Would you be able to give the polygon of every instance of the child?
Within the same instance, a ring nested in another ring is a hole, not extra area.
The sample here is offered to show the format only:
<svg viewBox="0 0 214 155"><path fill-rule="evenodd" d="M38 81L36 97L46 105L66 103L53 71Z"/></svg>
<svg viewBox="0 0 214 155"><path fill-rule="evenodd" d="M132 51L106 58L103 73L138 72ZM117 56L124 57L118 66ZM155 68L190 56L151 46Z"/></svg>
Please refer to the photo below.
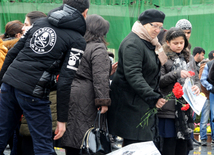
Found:
<svg viewBox="0 0 214 155"><path fill-rule="evenodd" d="M163 65L161 69L160 88L162 95L166 95L172 92L173 87L176 82L179 82L182 86L186 78L191 76L188 72L189 67L191 66L191 71L195 71L195 76L192 77L195 85L191 88L197 95L200 93L200 88L199 90L200 85L197 71L196 70L196 66L193 58L187 48L188 46L188 41L184 33L181 29L177 28L172 28L166 32L165 41L163 48L165 52L168 57L168 61ZM185 155L189 149L189 143L191 142L190 138L190 134L193 130L194 126L192 118L192 111L190 107L186 112L181 110L182 105L180 102L187 104L183 98L179 98L179 103L174 99L167 102L161 109L158 113L159 121L159 129L160 135L163 139L163 144L161 148L162 155Z"/></svg>

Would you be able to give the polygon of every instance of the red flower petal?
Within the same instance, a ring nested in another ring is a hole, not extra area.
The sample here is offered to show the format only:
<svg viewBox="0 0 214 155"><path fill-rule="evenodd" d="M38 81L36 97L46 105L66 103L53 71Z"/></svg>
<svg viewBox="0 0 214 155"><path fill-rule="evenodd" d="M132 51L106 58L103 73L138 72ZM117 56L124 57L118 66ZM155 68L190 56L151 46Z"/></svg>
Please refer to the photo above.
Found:
<svg viewBox="0 0 214 155"><path fill-rule="evenodd" d="M196 75L194 74L196 73L192 71L188 71L188 73L192 76Z"/></svg>
<svg viewBox="0 0 214 155"><path fill-rule="evenodd" d="M180 83L176 82L172 91L177 99L181 98L183 94L182 85L181 87Z"/></svg>
<svg viewBox="0 0 214 155"><path fill-rule="evenodd" d="M184 104L182 108L181 109L182 111L186 111L190 108L189 104Z"/></svg>

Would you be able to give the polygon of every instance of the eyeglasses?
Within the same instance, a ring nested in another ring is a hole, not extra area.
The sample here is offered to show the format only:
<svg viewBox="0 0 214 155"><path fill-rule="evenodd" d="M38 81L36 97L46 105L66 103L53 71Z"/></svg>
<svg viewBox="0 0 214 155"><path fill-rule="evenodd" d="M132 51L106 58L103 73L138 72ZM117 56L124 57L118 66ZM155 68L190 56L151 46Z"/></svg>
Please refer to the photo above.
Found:
<svg viewBox="0 0 214 155"><path fill-rule="evenodd" d="M163 29L165 28L161 27L157 26L159 25L155 25L151 23L149 23L150 25L156 29L164 30Z"/></svg>

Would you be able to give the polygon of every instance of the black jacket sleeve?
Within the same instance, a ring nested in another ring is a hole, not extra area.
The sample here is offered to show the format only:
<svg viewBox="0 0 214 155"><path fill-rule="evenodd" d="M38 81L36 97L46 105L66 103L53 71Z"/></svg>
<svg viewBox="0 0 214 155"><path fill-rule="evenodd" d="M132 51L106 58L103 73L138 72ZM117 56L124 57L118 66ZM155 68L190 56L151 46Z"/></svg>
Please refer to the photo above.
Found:
<svg viewBox="0 0 214 155"><path fill-rule="evenodd" d="M72 82L74 78L81 59L84 52L86 46L85 42L83 42L79 41L79 42L72 46L72 47L66 54L60 72L57 85L57 120L60 122L67 122L68 112L68 105L70 97L70 91Z"/></svg>
<svg viewBox="0 0 214 155"><path fill-rule="evenodd" d="M209 83L213 85L214 87L214 63L212 63L211 67L210 67L208 79Z"/></svg>
<svg viewBox="0 0 214 155"><path fill-rule="evenodd" d="M174 84L177 80L179 77L180 79L180 70L173 70L168 72L167 70L167 66L171 66L169 61L167 61L166 64L164 64L161 68L161 76L160 80L159 87L162 89L170 85L170 84Z"/></svg>

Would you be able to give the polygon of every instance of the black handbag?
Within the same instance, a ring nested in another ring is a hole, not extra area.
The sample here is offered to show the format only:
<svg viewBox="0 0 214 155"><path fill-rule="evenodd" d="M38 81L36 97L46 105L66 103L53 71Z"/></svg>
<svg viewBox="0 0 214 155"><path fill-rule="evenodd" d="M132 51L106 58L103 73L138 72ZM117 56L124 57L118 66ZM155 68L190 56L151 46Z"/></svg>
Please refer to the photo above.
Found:
<svg viewBox="0 0 214 155"><path fill-rule="evenodd" d="M83 138L82 143L80 149L80 155L103 155L108 153L112 151L110 138L109 135L108 126L106 117L104 117L104 121L102 123L101 120L101 113L102 112L98 111L95 121L94 127L87 130ZM102 126L104 122L105 124L105 129L101 128L101 124ZM96 124L98 124L98 127L96 127ZM97 121L98 118L98 123Z"/></svg>

